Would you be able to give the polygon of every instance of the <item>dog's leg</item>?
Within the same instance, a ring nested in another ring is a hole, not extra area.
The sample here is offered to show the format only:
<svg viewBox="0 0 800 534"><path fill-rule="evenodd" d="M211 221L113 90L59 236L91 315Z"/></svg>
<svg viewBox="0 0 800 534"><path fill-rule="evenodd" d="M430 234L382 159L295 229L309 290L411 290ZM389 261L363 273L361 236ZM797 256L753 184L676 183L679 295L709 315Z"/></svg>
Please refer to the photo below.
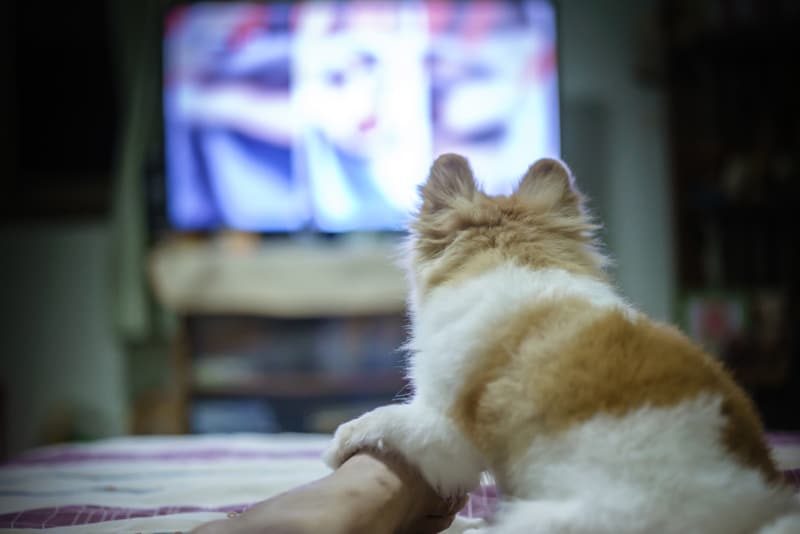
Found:
<svg viewBox="0 0 800 534"><path fill-rule="evenodd" d="M362 450L374 450L400 454L408 462L418 468L430 485L443 497L459 497L478 486L483 466L482 458L448 417L429 408L414 400L409 404L383 406L339 427L323 458L330 467L336 468L354 454Z"/></svg>

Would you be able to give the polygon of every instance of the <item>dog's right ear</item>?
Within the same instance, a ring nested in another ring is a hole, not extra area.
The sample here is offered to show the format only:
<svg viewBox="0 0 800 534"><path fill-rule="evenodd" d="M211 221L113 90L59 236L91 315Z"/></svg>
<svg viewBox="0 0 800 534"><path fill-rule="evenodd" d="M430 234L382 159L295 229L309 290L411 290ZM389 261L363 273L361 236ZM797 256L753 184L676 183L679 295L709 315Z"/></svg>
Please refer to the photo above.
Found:
<svg viewBox="0 0 800 534"><path fill-rule="evenodd" d="M445 154L438 157L433 164L427 181L420 189L423 202L421 210L424 213L434 213L452 206L458 199L464 198L471 200L477 191L477 187L467 159L457 154Z"/></svg>
<svg viewBox="0 0 800 534"><path fill-rule="evenodd" d="M515 194L532 202L536 202L549 208L572 214L580 214L582 210L582 197L575 186L573 175L567 166L558 159L544 158L535 162L528 170L518 186Z"/></svg>

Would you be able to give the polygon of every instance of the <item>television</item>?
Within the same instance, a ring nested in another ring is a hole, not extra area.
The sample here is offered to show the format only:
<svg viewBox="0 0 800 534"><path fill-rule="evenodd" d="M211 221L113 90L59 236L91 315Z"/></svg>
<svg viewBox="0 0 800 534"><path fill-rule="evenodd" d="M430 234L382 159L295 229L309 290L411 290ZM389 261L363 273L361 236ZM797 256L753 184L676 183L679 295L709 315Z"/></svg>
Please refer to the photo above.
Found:
<svg viewBox="0 0 800 534"><path fill-rule="evenodd" d="M501 2L436 0L395 2L367 0L270 3L189 3L169 11L165 22L163 89L165 137L167 215L172 227L179 230L233 229L261 233L281 233L309 230L327 233L400 230L417 204L417 185L424 181L435 156L452 151L468 156L476 176L488 194L509 193L534 158L560 155L559 106L555 7L547 0L530 0Z"/></svg>

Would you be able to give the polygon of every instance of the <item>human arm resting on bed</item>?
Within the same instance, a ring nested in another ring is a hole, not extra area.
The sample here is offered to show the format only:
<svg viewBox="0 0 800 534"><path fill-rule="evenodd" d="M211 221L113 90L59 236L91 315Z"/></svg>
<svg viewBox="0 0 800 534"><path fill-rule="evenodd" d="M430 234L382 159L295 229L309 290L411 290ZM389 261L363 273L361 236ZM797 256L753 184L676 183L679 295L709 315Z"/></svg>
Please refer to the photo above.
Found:
<svg viewBox="0 0 800 534"><path fill-rule="evenodd" d="M196 529L193 534L240 534L262 532L286 534L300 534L324 532L332 534L368 534L435 533L446 529L463 503L449 503L439 498L417 472L398 459L362 453L352 457L333 473L323 478L256 504L238 517L211 522Z"/></svg>

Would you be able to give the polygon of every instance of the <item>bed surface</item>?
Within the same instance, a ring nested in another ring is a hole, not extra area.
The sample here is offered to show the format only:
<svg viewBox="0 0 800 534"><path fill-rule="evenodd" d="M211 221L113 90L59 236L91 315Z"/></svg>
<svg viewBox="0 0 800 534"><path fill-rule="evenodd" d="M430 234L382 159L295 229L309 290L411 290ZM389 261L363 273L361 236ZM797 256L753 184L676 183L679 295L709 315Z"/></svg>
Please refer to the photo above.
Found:
<svg viewBox="0 0 800 534"><path fill-rule="evenodd" d="M84 444L62 445L38 449L22 455L0 469L0 531L57 528L59 532L95 533L100 532L185 532L202 523L242 511L255 502L323 476L329 472L319 457L331 437L324 435L266 435L240 434L234 435L120 438ZM488 485L473 494L463 513L470 516L486 515L495 498L493 488Z"/></svg>
<svg viewBox="0 0 800 534"><path fill-rule="evenodd" d="M50 529L70 533L129 532L133 533L184 532L204 522L240 512L256 502L327 474L328 470L319 459L330 437L322 435L263 435L242 434L236 435L119 438L84 444L62 445L38 449L25 454L0 468L0 532ZM772 434L770 438L776 459L791 483L800 488L800 434ZM494 488L487 480L471 497L461 514L471 517L484 517L493 509L496 499Z"/></svg>

